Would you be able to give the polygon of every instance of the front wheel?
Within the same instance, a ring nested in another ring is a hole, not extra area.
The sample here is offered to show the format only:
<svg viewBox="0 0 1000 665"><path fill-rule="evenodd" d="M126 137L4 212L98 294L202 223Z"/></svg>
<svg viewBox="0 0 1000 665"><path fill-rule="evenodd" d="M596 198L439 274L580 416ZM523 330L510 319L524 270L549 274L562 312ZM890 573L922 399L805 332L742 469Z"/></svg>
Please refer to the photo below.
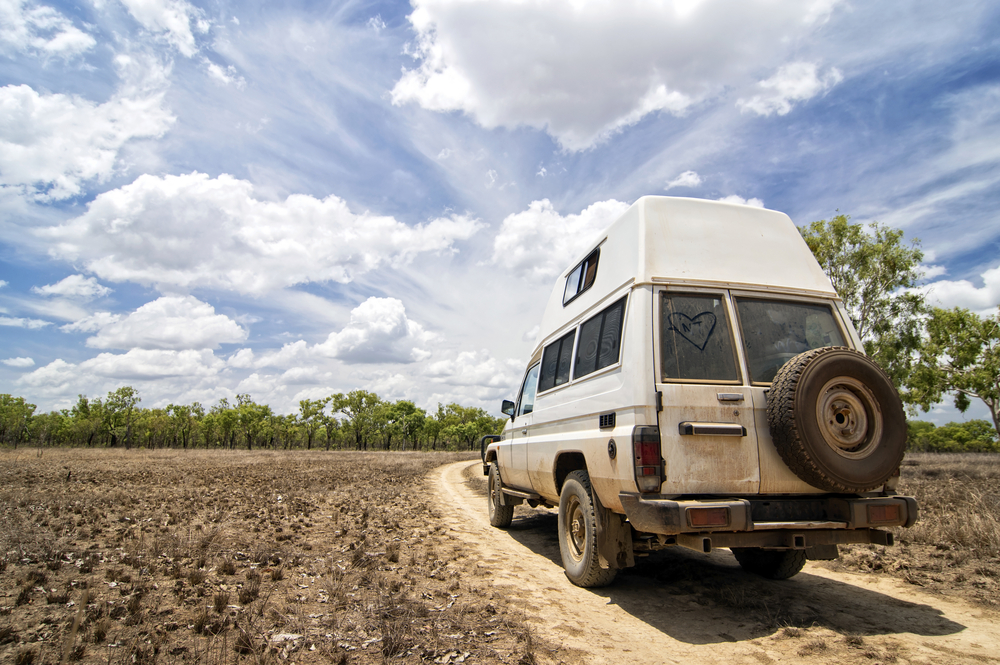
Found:
<svg viewBox="0 0 1000 665"><path fill-rule="evenodd" d="M512 505L503 505L502 491L499 472L497 463L493 461L490 466L488 478L488 511L490 524L495 527L505 528L511 525L514 508Z"/></svg>
<svg viewBox="0 0 1000 665"><path fill-rule="evenodd" d="M560 496L558 527L560 550L565 572L569 580L577 586L588 588L606 586L614 580L617 570L613 568L601 569L597 548L597 532L595 508L588 473L582 470L569 473L563 485Z"/></svg>
<svg viewBox="0 0 1000 665"><path fill-rule="evenodd" d="M806 550L787 550L783 551L765 550L758 548L733 548L731 551L743 569L770 579L780 580L789 578L800 572L806 563Z"/></svg>

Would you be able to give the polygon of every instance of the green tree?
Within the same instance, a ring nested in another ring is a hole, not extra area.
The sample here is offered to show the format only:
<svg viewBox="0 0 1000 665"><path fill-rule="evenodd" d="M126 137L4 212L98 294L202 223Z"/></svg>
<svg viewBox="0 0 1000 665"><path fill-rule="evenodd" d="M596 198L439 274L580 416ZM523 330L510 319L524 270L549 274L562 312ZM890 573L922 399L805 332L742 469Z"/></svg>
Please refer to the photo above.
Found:
<svg viewBox="0 0 1000 665"><path fill-rule="evenodd" d="M14 397L9 394L0 394L0 442L11 444L16 448L18 444L27 440L32 419L36 406L27 402L21 397Z"/></svg>
<svg viewBox="0 0 1000 665"><path fill-rule="evenodd" d="M249 394L238 394L237 419L239 429L243 436L248 450L252 449L253 445L258 439L267 423L268 417L272 415L270 407L266 405L259 405L252 400Z"/></svg>
<svg viewBox="0 0 1000 665"><path fill-rule="evenodd" d="M111 445L115 446L118 439L122 439L127 450L131 447L132 439L132 426L136 407L141 400L137 390L130 386L123 386L114 391L109 393L105 402L105 413L112 435Z"/></svg>
<svg viewBox="0 0 1000 665"><path fill-rule="evenodd" d="M915 355L921 344L922 314L926 312L926 306L922 295L912 290L922 275L920 264L923 254L916 239L905 245L902 231L875 222L867 227L850 223L849 215L838 215L829 220L820 220L798 229L842 300L864 346L865 353L876 361L890 376L905 402L913 402L906 389L914 367Z"/></svg>
<svg viewBox="0 0 1000 665"><path fill-rule="evenodd" d="M982 401L989 409L995 430L1000 436L1000 306L994 318L982 317L964 308L944 309L934 307L927 322L927 339L921 350L920 361L913 378L915 402L926 412L947 393L955 393L954 404L964 414L974 398Z"/></svg>
<svg viewBox="0 0 1000 665"><path fill-rule="evenodd" d="M328 398L332 412L343 414L347 425L354 431L356 445L358 450L367 450L369 441L375 429L378 408L382 401L377 394L362 390L355 390L346 394L338 393Z"/></svg>
<svg viewBox="0 0 1000 665"><path fill-rule="evenodd" d="M96 439L100 440L105 430L106 421L104 405L99 397L89 401L86 396L80 394L77 402L70 411L74 439L78 441L85 441L87 447L91 447Z"/></svg>
<svg viewBox="0 0 1000 665"><path fill-rule="evenodd" d="M314 437L319 428L323 426L324 410L326 406L326 400L313 400L305 399L299 401L299 412L298 421L305 431L307 439L307 450L311 450Z"/></svg>

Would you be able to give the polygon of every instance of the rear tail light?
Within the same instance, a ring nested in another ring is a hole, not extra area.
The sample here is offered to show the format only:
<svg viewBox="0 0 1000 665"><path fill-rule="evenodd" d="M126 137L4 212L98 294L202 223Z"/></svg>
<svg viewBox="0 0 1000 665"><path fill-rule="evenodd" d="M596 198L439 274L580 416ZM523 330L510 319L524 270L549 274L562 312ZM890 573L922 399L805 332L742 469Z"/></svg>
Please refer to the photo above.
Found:
<svg viewBox="0 0 1000 665"><path fill-rule="evenodd" d="M880 523L899 522L899 505L871 505L867 507L869 523Z"/></svg>
<svg viewBox="0 0 1000 665"><path fill-rule="evenodd" d="M638 426L633 429L633 444L636 482L640 492L659 492L662 474L659 431L657 427Z"/></svg>

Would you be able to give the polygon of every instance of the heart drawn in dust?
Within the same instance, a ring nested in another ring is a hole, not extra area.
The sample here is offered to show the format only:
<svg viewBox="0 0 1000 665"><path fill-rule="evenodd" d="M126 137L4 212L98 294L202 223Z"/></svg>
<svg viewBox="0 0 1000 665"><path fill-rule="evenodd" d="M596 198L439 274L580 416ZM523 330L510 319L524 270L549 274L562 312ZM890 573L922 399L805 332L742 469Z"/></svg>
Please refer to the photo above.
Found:
<svg viewBox="0 0 1000 665"><path fill-rule="evenodd" d="M714 329L717 320L715 315L710 312L703 312L693 317L689 317L683 313L675 312L669 316L670 325L669 329L677 332L684 338L703 351Z"/></svg>

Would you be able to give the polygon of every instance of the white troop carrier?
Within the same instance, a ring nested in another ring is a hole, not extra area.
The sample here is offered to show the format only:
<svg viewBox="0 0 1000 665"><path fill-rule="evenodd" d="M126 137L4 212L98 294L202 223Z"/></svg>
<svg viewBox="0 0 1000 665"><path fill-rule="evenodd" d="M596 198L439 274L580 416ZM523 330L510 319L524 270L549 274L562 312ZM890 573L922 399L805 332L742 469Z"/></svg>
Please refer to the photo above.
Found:
<svg viewBox="0 0 1000 665"><path fill-rule="evenodd" d="M484 473L488 474L490 523L502 529L511 523L514 506L522 502L559 508L559 542L568 578L578 586L605 586L640 553L678 545L706 552L718 547L730 548L745 569L776 579L795 575L808 559L833 559L842 543L894 544L887 526L911 526L917 518L916 500L894 493L906 440L905 416L897 393L887 375L859 350L863 348L843 304L787 214L748 206L684 198L642 197L590 245L555 281L516 401L504 401L503 410L510 418L502 436L483 440Z"/></svg>

